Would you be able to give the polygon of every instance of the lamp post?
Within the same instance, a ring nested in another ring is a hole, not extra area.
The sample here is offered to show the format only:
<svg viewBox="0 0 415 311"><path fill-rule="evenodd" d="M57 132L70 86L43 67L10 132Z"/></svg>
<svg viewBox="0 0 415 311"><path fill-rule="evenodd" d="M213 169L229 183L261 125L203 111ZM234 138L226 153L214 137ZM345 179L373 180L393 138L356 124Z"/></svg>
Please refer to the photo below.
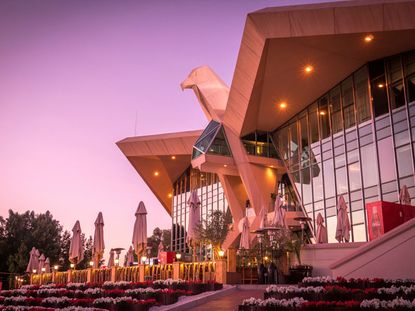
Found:
<svg viewBox="0 0 415 311"><path fill-rule="evenodd" d="M75 268L75 264L71 263L70 266L71 269L74 269Z"/></svg>
<svg viewBox="0 0 415 311"><path fill-rule="evenodd" d="M94 262L92 261L90 261L89 264L90 267L92 268L94 264Z"/></svg>
<svg viewBox="0 0 415 311"><path fill-rule="evenodd" d="M182 256L181 253L176 253L175 258L176 256L176 261L180 261Z"/></svg>
<svg viewBox="0 0 415 311"><path fill-rule="evenodd" d="M59 268L59 266L58 265L54 265L54 270L57 272Z"/></svg>
<svg viewBox="0 0 415 311"><path fill-rule="evenodd" d="M311 218L306 216L298 216L300 217L295 217L294 220L298 221L300 223L301 231L301 245L303 245L304 241L304 232L305 226L307 223L307 222L311 221Z"/></svg>
<svg viewBox="0 0 415 311"><path fill-rule="evenodd" d="M224 256L225 252L223 250L219 250L218 253L219 257L222 259Z"/></svg>

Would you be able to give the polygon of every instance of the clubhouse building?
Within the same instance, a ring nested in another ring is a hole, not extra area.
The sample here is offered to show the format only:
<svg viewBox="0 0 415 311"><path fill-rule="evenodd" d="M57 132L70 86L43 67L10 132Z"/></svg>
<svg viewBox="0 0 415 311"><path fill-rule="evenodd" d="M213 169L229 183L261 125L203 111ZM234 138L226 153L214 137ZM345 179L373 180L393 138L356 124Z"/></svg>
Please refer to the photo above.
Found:
<svg viewBox="0 0 415 311"><path fill-rule="evenodd" d="M172 251L187 253L186 230L189 219L189 208L186 203L192 190L196 189L201 201L201 216L203 220L214 210L231 211L234 225L223 246L230 250L238 248L242 219L248 215L251 231L259 228L261 208L266 207L271 216L274 203L271 194L280 194L285 198L286 218L289 228L299 228L299 223L294 218L301 216L308 216L307 232L309 244L315 244L318 212L322 215L328 231L328 245L322 246L326 255L331 251L339 255L330 268L332 272L354 260L363 251L370 254L377 247L390 250L394 244L400 257L408 254L408 248L415 248L415 223L409 221L404 232L413 232L406 240L370 241L367 206L376 202L399 202L399 190L406 185L413 200L415 196L414 162L415 156L415 1L353 1L270 8L248 14L232 83L229 88L209 67L200 67L193 70L181 84L181 88L193 90L209 123L204 130L127 138L118 142L118 146L172 218ZM334 245L337 216L337 199L341 194L346 200L351 228L349 245ZM317 255L319 246L309 245L310 258ZM404 263L406 273L415 277L414 267L410 273ZM360 247L360 253L349 258Z"/></svg>

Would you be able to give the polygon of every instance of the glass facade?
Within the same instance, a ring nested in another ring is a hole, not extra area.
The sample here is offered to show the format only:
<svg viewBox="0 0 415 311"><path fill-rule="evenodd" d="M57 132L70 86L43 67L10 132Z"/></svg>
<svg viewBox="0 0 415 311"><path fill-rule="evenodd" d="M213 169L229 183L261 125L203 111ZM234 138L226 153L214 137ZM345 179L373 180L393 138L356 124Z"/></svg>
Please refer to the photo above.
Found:
<svg viewBox="0 0 415 311"><path fill-rule="evenodd" d="M196 189L201 203L201 219L204 220L215 210L220 210L224 212L227 210L228 206L223 189L216 174L212 173L206 173L189 167L176 181L173 186L172 208L172 251L186 253L190 252L186 242L186 234L189 218L189 207L187 204L191 190Z"/></svg>
<svg viewBox="0 0 415 311"><path fill-rule="evenodd" d="M221 124L213 120L208 124L208 125L194 145L193 148L192 158L194 159L198 157L202 154L215 154L225 156L231 156L230 150L223 127Z"/></svg>
<svg viewBox="0 0 415 311"><path fill-rule="evenodd" d="M343 194L349 209L349 215L352 227L351 241L367 241L365 203L381 200L397 203L400 189L404 184L408 187L411 197L415 198L414 169L415 129L415 50L401 54L371 62L361 68L348 77L274 132L273 136L280 158L285 161L289 177L296 188L300 202L309 217L313 218L313 225L316 230L315 220L319 211L325 219L328 230L329 242L334 242L336 223L336 202L339 195Z"/></svg>
<svg viewBox="0 0 415 311"><path fill-rule="evenodd" d="M241 139L246 151L250 155L259 156L271 158L278 158L278 156L273 143L270 133L266 132L255 132L242 137Z"/></svg>

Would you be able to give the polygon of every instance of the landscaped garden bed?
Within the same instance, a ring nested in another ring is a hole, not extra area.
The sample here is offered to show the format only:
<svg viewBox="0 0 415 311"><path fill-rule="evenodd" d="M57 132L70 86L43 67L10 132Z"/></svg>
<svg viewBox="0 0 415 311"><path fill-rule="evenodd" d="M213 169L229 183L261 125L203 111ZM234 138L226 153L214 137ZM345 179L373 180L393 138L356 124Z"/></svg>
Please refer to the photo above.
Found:
<svg viewBox="0 0 415 311"><path fill-rule="evenodd" d="M180 296L192 295L206 291L212 290L221 289L223 285L216 283L187 282L180 280L173 280L169 279L150 282L133 283L131 282L106 282L102 284L83 283L53 284L38 286L32 285L28 285L16 290L6 290L0 291L0 310L48 310L70 308L78 310L84 310L89 308L111 310L125 310L144 311L155 305L168 305L177 302Z"/></svg>
<svg viewBox="0 0 415 311"><path fill-rule="evenodd" d="M264 299L254 299L256 298L245 299L239 307L240 311L297 310L323 311L332 310L415 310L415 280L360 279L330 278L332 277L318 277L312 278L308 277L303 279L297 286L284 286L272 285L267 288L264 294Z"/></svg>

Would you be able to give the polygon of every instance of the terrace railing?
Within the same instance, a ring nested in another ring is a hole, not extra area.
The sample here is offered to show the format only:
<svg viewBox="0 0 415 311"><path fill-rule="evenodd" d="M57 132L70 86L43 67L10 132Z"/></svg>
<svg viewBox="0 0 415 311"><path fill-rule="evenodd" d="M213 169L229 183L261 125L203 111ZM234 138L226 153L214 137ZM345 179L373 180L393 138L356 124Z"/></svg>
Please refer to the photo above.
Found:
<svg viewBox="0 0 415 311"><path fill-rule="evenodd" d="M103 269L92 269L91 272L90 282L95 283L99 283L97 284L103 283L107 281L111 281L111 268L105 268Z"/></svg>
<svg viewBox="0 0 415 311"><path fill-rule="evenodd" d="M38 285L53 283L57 284L76 283L86 283L88 282L100 284L109 281L116 282L120 281L135 282L139 282L159 280L164 280L169 278L178 279L182 279L188 281L195 281L206 282L214 280L221 283L226 283L226 261L223 260L215 262L196 262L192 263L176 262L172 264L147 265L141 264L137 266L127 267L116 267L99 269L71 270L64 272L58 272L39 274L31 274L31 284Z"/></svg>

